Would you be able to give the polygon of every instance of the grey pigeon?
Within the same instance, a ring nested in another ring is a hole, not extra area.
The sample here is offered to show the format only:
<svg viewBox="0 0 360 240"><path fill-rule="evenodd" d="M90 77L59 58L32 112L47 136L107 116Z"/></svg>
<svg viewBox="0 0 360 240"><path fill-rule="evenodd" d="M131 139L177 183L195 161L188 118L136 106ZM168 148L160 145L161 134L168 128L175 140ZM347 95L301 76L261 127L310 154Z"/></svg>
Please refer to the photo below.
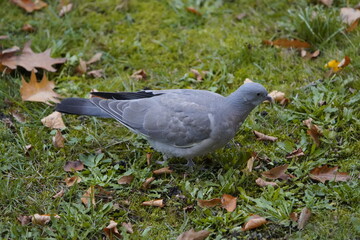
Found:
<svg viewBox="0 0 360 240"><path fill-rule="evenodd" d="M203 90L177 89L171 90L148 90L137 92L119 92L115 93L103 92L93 92L94 98L89 99L75 98L66 98L56 106L56 110L63 113L111 118L115 119L132 131L145 137L153 148L162 153L165 159L169 157L181 157L188 160L188 165L193 165L192 158L208 153L222 147L234 137L240 126L254 108L265 100L272 100L266 90L260 83L245 83L227 97L211 92Z"/></svg>

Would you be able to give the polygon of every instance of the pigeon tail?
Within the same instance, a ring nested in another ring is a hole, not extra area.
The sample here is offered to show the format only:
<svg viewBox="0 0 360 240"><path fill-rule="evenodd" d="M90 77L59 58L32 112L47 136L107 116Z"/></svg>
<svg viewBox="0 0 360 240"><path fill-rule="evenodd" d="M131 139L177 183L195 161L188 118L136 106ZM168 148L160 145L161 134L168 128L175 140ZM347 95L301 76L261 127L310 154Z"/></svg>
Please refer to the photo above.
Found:
<svg viewBox="0 0 360 240"><path fill-rule="evenodd" d="M88 99L78 98L67 98L63 100L60 103L56 105L56 111L63 113L79 115L84 115L100 117L107 118L112 118L111 116L104 111L99 108L95 105Z"/></svg>

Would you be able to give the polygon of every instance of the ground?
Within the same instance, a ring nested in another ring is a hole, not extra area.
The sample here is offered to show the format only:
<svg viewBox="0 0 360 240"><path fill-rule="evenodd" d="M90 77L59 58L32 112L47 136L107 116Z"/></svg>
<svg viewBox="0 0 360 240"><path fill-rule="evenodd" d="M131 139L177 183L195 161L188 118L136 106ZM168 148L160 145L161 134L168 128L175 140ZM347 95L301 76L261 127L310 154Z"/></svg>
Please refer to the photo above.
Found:
<svg viewBox="0 0 360 240"><path fill-rule="evenodd" d="M242 126L236 137L226 147L206 156L195 159L197 166L193 171L175 165L173 173L158 176L149 189L141 190L141 185L159 166L154 162L162 158L161 154L153 151L144 139L133 134L114 120L64 115L66 127L62 132L66 140L64 148L55 148L51 142L56 131L43 126L40 120L54 111L54 107L41 103L20 101L21 74L27 80L31 74L20 68L9 74L2 73L0 80L0 213L0 236L4 239L101 239L105 236L103 229L113 220L119 223L132 222L135 233L130 234L120 227L124 239L174 239L183 232L190 229L211 231L210 239L360 239L359 143L360 81L359 61L360 27L349 33L340 18L340 7L353 6L359 2L338 0L329 8L315 0L257 1L233 0L187 0L74 1L74 9L63 17L58 16L58 1L51 0L48 7L32 13L27 13L9 1L2 1L0 9L0 35L8 35L10 39L0 40L3 47L22 46L31 39L34 52L41 52L51 47L53 57L66 57L69 61L57 67L57 73L46 72L49 79L56 83L56 92L65 97L87 97L92 88L104 91L137 91L145 88L158 89L188 88L209 90L226 95L238 88L247 77L262 84L270 91L277 90L285 93L290 102L286 105L264 103L253 111ZM262 40L273 40L280 38L296 38L310 43L312 51L319 49L321 53L318 58L310 60L302 59L298 50L263 45ZM318 182L309 178L309 172L314 168L325 164L339 167L339 171L349 173L353 179L345 182ZM283 164L290 164L287 172L295 176L288 181L276 180L280 187L259 187L255 182L262 172ZM236 210L229 213L223 208L201 208L196 204L198 199L222 197L222 193L238 197ZM77 74L75 70L80 58L87 60L97 52L103 52L102 59L93 65L93 69L104 69L105 75L100 78L93 78L85 74ZM45 226L30 224L22 226L17 220L17 216L37 214L58 214L61 219L54 219ZM79 199L90 186L100 186L111 194L96 195L96 206L85 206ZM310 117L323 131L320 147L315 145L302 122ZM346 55L350 57L351 64L338 73L328 76L324 65L332 59L341 60ZM302 231L288 216L293 212L299 213L305 206L311 210L312 216ZM269 223L251 231L240 231L250 214L262 215ZM65 162L79 159L85 163L85 170L74 173L64 172ZM256 141L252 129L279 138L276 142ZM164 198L164 208L142 206L141 202ZM79 175L83 181L72 187L65 187L64 178ZM244 170L252 152L259 156L251 173ZM9 115L14 108L26 116L26 123L19 123ZM129 76L138 69L144 69L148 76L146 80L135 80ZM129 173L135 177L131 185L119 185L116 180ZM286 154L301 147L306 156L290 159L285 158ZM190 69L210 72L201 80L196 80ZM26 33L20 29L27 22L36 28L36 32ZM195 7L202 15L186 11L185 7ZM146 155L151 152L153 161L149 167L146 162ZM187 162L181 159L170 159L170 165ZM62 189L66 192L62 198L51 198ZM31 144L33 148L25 155L24 147ZM236 16L243 13L248 15L237 21ZM14 126L9 126L4 119L10 119ZM182 210L192 204L194 209Z"/></svg>

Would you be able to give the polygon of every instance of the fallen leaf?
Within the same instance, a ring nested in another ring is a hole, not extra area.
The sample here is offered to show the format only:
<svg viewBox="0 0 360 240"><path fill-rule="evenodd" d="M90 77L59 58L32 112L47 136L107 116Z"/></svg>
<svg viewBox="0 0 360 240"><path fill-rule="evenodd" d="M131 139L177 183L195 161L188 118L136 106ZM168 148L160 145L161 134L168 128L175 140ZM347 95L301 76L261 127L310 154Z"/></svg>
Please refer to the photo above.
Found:
<svg viewBox="0 0 360 240"><path fill-rule="evenodd" d="M64 167L64 171L68 172L79 171L83 170L84 168L84 166L82 162L78 160L76 161L70 161L66 162L65 166Z"/></svg>
<svg viewBox="0 0 360 240"><path fill-rule="evenodd" d="M22 224L20 225L24 226L30 223L32 219L32 216L20 216L18 218L17 216L17 220Z"/></svg>
<svg viewBox="0 0 360 240"><path fill-rule="evenodd" d="M343 22L349 25L350 25L354 22L360 18L360 10L352 8L351 8L345 7L347 8L341 8L340 13L341 18Z"/></svg>
<svg viewBox="0 0 360 240"><path fill-rule="evenodd" d="M303 123L305 125L308 127L307 134L311 136L312 140L313 139L317 146L320 146L320 142L319 137L323 135L322 134L320 128L316 125L312 123L313 119L311 118L304 120Z"/></svg>
<svg viewBox="0 0 360 240"><path fill-rule="evenodd" d="M151 162L152 153L146 153L146 157L147 165L150 166Z"/></svg>
<svg viewBox="0 0 360 240"><path fill-rule="evenodd" d="M269 96L271 96L274 101L280 103L282 105L284 105L288 103L289 101L289 99L285 98L285 93L275 90L271 92L270 91Z"/></svg>
<svg viewBox="0 0 360 240"><path fill-rule="evenodd" d="M286 169L287 171L288 165L289 164L284 164L286 165L280 165L282 166L275 167L269 170L262 173L261 175L264 177L271 179L279 179L286 180L291 178L291 176L287 174L285 174Z"/></svg>
<svg viewBox="0 0 360 240"><path fill-rule="evenodd" d="M60 11L59 14L60 17L64 16L64 15L72 10L73 5L74 4L70 3L69 4L62 6Z"/></svg>
<svg viewBox="0 0 360 240"><path fill-rule="evenodd" d="M349 57L347 56L345 56L344 59L341 59L343 60L339 63L338 68L342 69L343 68L350 64L351 61Z"/></svg>
<svg viewBox="0 0 360 240"><path fill-rule="evenodd" d="M252 172L253 168L254 161L256 160L256 154L253 154L247 161L246 171L248 172Z"/></svg>
<svg viewBox="0 0 360 240"><path fill-rule="evenodd" d="M99 78L103 77L104 73L105 72L101 69L97 69L99 70L94 70L87 72L87 75L91 76L95 78Z"/></svg>
<svg viewBox="0 0 360 240"><path fill-rule="evenodd" d="M32 217L32 223L42 225L44 225L50 222L51 221L51 217L59 219L61 217L58 215L54 215L46 214L42 215L38 214L34 214Z"/></svg>
<svg viewBox="0 0 360 240"><path fill-rule="evenodd" d="M56 87L53 81L49 81L44 73L43 78L40 82L38 82L35 74L34 71L32 71L29 84L26 82L22 76L22 84L20 88L20 93L23 101L43 102L51 106L50 102L58 103L60 102L58 98L62 97L61 96L52 90Z"/></svg>
<svg viewBox="0 0 360 240"><path fill-rule="evenodd" d="M149 179L148 177L142 185L142 189L145 190L149 187L150 183L155 180L155 177L150 177Z"/></svg>
<svg viewBox="0 0 360 240"><path fill-rule="evenodd" d="M286 155L287 160L288 159L301 156L302 156L306 155L304 154L302 149L300 148L296 150L295 150L290 153Z"/></svg>
<svg viewBox="0 0 360 240"><path fill-rule="evenodd" d="M29 155L30 150L32 149L32 145L30 143L28 146L27 144L24 148L25 152L25 155Z"/></svg>
<svg viewBox="0 0 360 240"><path fill-rule="evenodd" d="M233 196L227 194L223 194L222 198L221 199L221 203L222 207L226 209L228 212L232 212L236 209L236 205L237 197L233 197Z"/></svg>
<svg viewBox="0 0 360 240"><path fill-rule="evenodd" d="M35 30L35 28L31 25L27 23L23 25L22 30L26 32L34 32Z"/></svg>
<svg viewBox="0 0 360 240"><path fill-rule="evenodd" d="M236 17L236 20L240 21L241 20L245 18L246 16L247 18L247 13L240 13L242 14L238 14Z"/></svg>
<svg viewBox="0 0 360 240"><path fill-rule="evenodd" d="M125 185L125 184L129 184L133 181L134 177L133 175L129 175L127 176L123 176L118 180L118 184Z"/></svg>
<svg viewBox="0 0 360 240"><path fill-rule="evenodd" d="M80 58L79 60L79 64L75 69L77 73L82 74L86 73L87 71L87 65L85 61Z"/></svg>
<svg viewBox="0 0 360 240"><path fill-rule="evenodd" d="M41 120L44 126L54 129L64 129L65 127L64 123L61 116L63 115L59 112L56 111L47 116L42 119Z"/></svg>
<svg viewBox="0 0 360 240"><path fill-rule="evenodd" d="M161 168L153 171L153 174L157 175L169 173L169 174L173 172L174 171L169 168L171 167L163 167L165 168Z"/></svg>
<svg viewBox="0 0 360 240"><path fill-rule="evenodd" d="M253 132L257 139L255 140L271 141L273 142L277 140L279 138L275 137L266 135L257 131L253 130Z"/></svg>
<svg viewBox="0 0 360 240"><path fill-rule="evenodd" d="M131 77L132 78L136 80L146 80L147 76L146 72L142 69L141 69L137 71L132 74Z"/></svg>
<svg viewBox="0 0 360 240"><path fill-rule="evenodd" d="M114 239L114 235L117 239L118 238L122 239L122 237L117 228L118 223L114 222L116 221L110 220L110 222L108 226L103 229L105 233L105 234L110 240Z"/></svg>
<svg viewBox="0 0 360 240"><path fill-rule="evenodd" d="M82 203L86 206L89 206L89 202L91 201L91 205L94 206L96 205L95 198L95 190L94 186L92 186L88 188L81 198Z"/></svg>
<svg viewBox="0 0 360 240"><path fill-rule="evenodd" d="M264 180L261 178L257 178L255 182L256 182L256 184L262 187L264 187L270 185L276 187L274 186L278 186L277 183L273 182L269 182Z"/></svg>
<svg viewBox="0 0 360 240"><path fill-rule="evenodd" d="M152 206L159 207L161 208L165 206L164 202L163 204L163 199L157 199L159 200L154 200L146 201L141 204L144 206Z"/></svg>
<svg viewBox="0 0 360 240"><path fill-rule="evenodd" d="M221 205L221 199L219 198L213 198L215 199L206 200L202 200L198 199L197 202L198 206L202 208L207 207L209 208L212 207L219 205Z"/></svg>
<svg viewBox="0 0 360 240"><path fill-rule="evenodd" d="M210 234L211 232L206 230L202 230L197 232L193 229L189 229L191 230L185 232L178 236L176 240L203 240L207 238Z"/></svg>
<svg viewBox="0 0 360 240"><path fill-rule="evenodd" d="M126 230L128 233L133 234L134 233L132 224L130 222L128 223L123 222L122 225Z"/></svg>
<svg viewBox="0 0 360 240"><path fill-rule="evenodd" d="M264 218L258 215L253 215L249 217L247 221L242 228L242 231L245 231L260 227L261 226L267 223L267 220Z"/></svg>
<svg viewBox="0 0 360 240"><path fill-rule="evenodd" d="M287 48L310 48L311 46L309 43L294 39L295 40L283 39L278 39L274 41L264 40L263 42L265 45L276 46Z"/></svg>
<svg viewBox="0 0 360 240"><path fill-rule="evenodd" d="M297 222L298 220L298 214L294 212L292 212L289 217L292 221Z"/></svg>
<svg viewBox="0 0 360 240"><path fill-rule="evenodd" d="M201 16L202 14L196 9L192 7L187 7L185 8L187 12L188 11L190 13L192 13L196 15Z"/></svg>
<svg viewBox="0 0 360 240"><path fill-rule="evenodd" d="M253 81L251 79L247 78L244 80L244 84L247 83L252 83Z"/></svg>
<svg viewBox="0 0 360 240"><path fill-rule="evenodd" d="M194 205L189 205L185 207L182 209L185 211L190 211L194 209Z"/></svg>
<svg viewBox="0 0 360 240"><path fill-rule="evenodd" d="M16 69L17 66L20 66L24 68L28 71L32 71L37 72L37 68L41 68L51 72L55 72L57 70L51 65L64 63L66 60L66 58L51 58L50 53L51 49L47 49L45 52L39 53L34 53L30 47L31 43L30 41L25 44L23 49L20 55L9 56L9 57L0 59L2 65L9 67L11 69Z"/></svg>
<svg viewBox="0 0 360 240"><path fill-rule="evenodd" d="M312 53L305 50L301 50L301 57L307 60L311 59L316 58L320 55L320 50L317 50Z"/></svg>
<svg viewBox="0 0 360 240"><path fill-rule="evenodd" d="M319 1L328 7L332 7L331 6L333 2L333 0L319 0Z"/></svg>
<svg viewBox="0 0 360 240"><path fill-rule="evenodd" d="M53 145L57 148L62 148L64 147L64 143L65 139L62 135L60 130L58 129L55 136L54 136L52 140L53 140Z"/></svg>
<svg viewBox="0 0 360 240"><path fill-rule="evenodd" d="M204 77L206 74L207 73L203 71L199 72L198 70L194 69L190 69L190 71L194 76L194 78L198 81L202 81Z"/></svg>
<svg viewBox="0 0 360 240"><path fill-rule="evenodd" d="M304 207L301 212L298 220L298 229L302 230L303 229L305 225L308 221L311 215L311 213L310 209L309 209L305 207Z"/></svg>
<svg viewBox="0 0 360 240"><path fill-rule="evenodd" d="M326 166L328 165L322 165L324 166L314 168L314 169L310 171L310 175L309 176L310 178L321 182L324 183L327 181L336 181L334 182L347 181L351 179L351 178L348 173L342 172L337 172L338 168L339 167L333 167L333 168Z"/></svg>
<svg viewBox="0 0 360 240"><path fill-rule="evenodd" d="M66 178L65 180L66 186L69 187L73 186L74 184L79 183L81 182L81 178L78 176L72 176L74 177Z"/></svg>
<svg viewBox="0 0 360 240"><path fill-rule="evenodd" d="M87 61L86 64L89 65L96 62L100 60L102 56L102 53L98 52L100 53L97 53L93 56L90 58L91 59Z"/></svg>
<svg viewBox="0 0 360 240"><path fill-rule="evenodd" d="M59 198L63 196L65 192L64 193L64 189L61 189L60 191L53 196L51 197L54 198L54 199Z"/></svg>
<svg viewBox="0 0 360 240"><path fill-rule="evenodd" d="M47 6L47 3L44 2L40 0L34 0L36 1L30 0L10 0L14 3L20 7L24 9L28 12L30 13L34 11L35 10L39 10Z"/></svg>
<svg viewBox="0 0 360 240"><path fill-rule="evenodd" d="M359 23L360 19L359 17L357 20L356 20L352 23L351 24L346 30L346 32L350 32L356 29Z"/></svg>

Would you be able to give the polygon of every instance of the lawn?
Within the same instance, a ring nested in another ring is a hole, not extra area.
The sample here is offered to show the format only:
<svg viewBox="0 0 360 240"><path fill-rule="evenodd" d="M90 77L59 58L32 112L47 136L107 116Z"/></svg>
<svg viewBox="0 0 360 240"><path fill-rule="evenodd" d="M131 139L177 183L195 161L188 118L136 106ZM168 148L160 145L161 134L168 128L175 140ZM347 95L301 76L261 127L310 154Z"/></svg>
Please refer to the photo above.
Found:
<svg viewBox="0 0 360 240"><path fill-rule="evenodd" d="M284 92L289 101L285 105L264 103L254 110L242 125L236 137L224 148L195 160L197 166L192 170L180 165L187 162L183 159L170 159L169 165L174 172L155 176L155 180L146 189L141 186L147 178L154 176L153 171L162 167L155 162L162 159L162 155L152 149L143 138L132 133L115 120L69 115L62 116L66 126L61 132L65 139L65 147L56 148L52 141L57 131L43 125L41 119L52 113L55 107L43 103L22 101L20 93L21 77L28 81L31 73L20 67L7 74L4 68L0 78L0 233L1 239L104 239L104 229L111 220L117 222L119 231L124 239L175 239L182 233L191 229L211 231L208 239L360 239L360 188L359 184L360 130L360 26L350 32L340 18L340 8L353 7L359 2L352 0L337 0L329 7L316 0L249 1L243 0L73 0L73 10L59 17L59 1L47 0L48 7L30 13L6 0L0 2L0 35L8 35L7 39L0 40L0 46L4 49L17 45L21 48L30 40L33 51L39 53L51 48L52 58L67 58L66 63L56 65L57 72L37 71L38 80L45 73L56 85L55 91L63 97L88 97L93 88L102 91L138 91L144 89L173 89L180 88L203 89L226 95L234 91L248 78L263 85L270 92L274 90ZM311 44L309 51L320 50L320 56L309 60L302 58L299 49L265 45L262 40L275 40L280 38L301 40ZM310 170L324 165L339 167L338 171L347 173L351 178L344 182L331 180L323 183L310 178ZM259 187L255 181L265 171L288 163L287 173L293 176L287 180L266 180L276 182L277 186ZM237 207L232 213L220 207L205 208L199 207L196 200L218 198L227 193L237 198ZM90 70L103 69L103 76L95 78L77 69L80 61L89 59L97 53L103 53L100 60L88 66ZM22 224L16 219L21 216L32 216L36 214L60 215L44 225L34 223ZM320 144L315 143L302 121L310 118L321 129ZM257 214L267 219L268 223L248 231L241 230L252 214ZM289 215L299 214L306 206L313 214L301 230ZM329 74L329 69L323 66L332 60L341 61L347 55L352 62L339 71ZM64 171L65 162L77 160L83 161L84 170L75 172ZM86 206L81 199L90 187L95 187L94 202ZM274 142L256 140L253 130L279 138ZM143 206L142 202L163 198L165 207ZM79 176L82 181L70 187L66 186L64 179ZM120 177L129 175L135 176L129 185L118 184ZM286 155L300 147L305 155L286 159ZM137 79L130 76L141 68L146 72L147 78ZM248 170L248 161L255 152L256 157L252 171ZM134 233L128 233L121 223L132 223ZM26 22L36 29L30 33L21 29ZM14 118L14 110L25 116L25 121L19 121ZM202 75L198 80L192 69L198 70ZM61 190L65 191L62 197L52 197ZM242 13L247 13L244 18L237 17ZM151 154L151 165L146 163ZM30 151L24 148L31 144Z"/></svg>

